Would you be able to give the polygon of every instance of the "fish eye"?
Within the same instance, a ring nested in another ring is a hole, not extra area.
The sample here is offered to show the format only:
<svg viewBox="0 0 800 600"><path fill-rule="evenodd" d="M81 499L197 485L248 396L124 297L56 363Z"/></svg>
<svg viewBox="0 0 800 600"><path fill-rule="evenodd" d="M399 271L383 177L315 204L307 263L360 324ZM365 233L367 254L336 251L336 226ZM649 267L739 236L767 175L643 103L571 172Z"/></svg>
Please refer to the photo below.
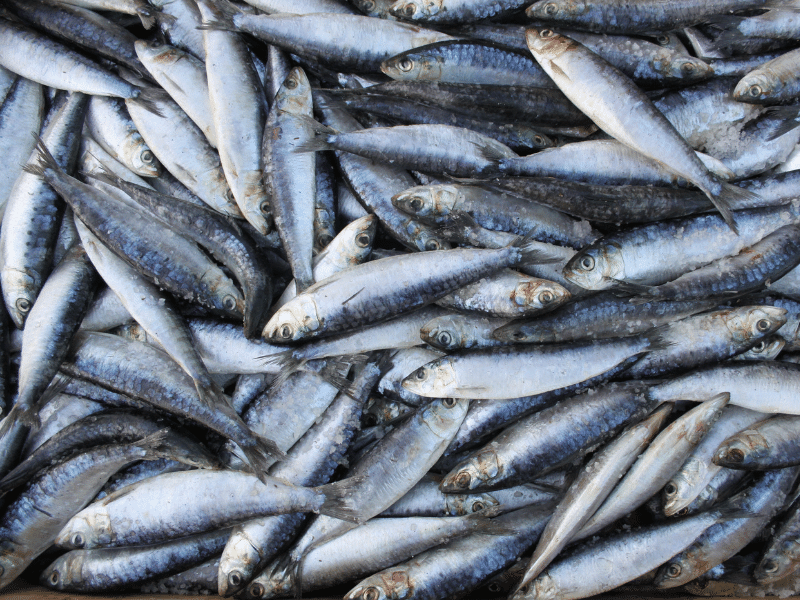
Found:
<svg viewBox="0 0 800 600"><path fill-rule="evenodd" d="M693 63L689 62L684 62L681 66L681 70L686 73L691 73L695 70L695 66Z"/></svg>
<svg viewBox="0 0 800 600"><path fill-rule="evenodd" d="M414 374L415 378L419 380L424 380L427 376L424 368L419 368Z"/></svg>
<svg viewBox="0 0 800 600"><path fill-rule="evenodd" d="M541 303L544 304L548 304L554 301L555 297L553 293L549 291L545 291L540 294L539 298Z"/></svg>
<svg viewBox="0 0 800 600"><path fill-rule="evenodd" d="M140 159L146 164L151 164L154 162L155 158L153 154L150 150L144 150L141 154Z"/></svg>
<svg viewBox="0 0 800 600"><path fill-rule="evenodd" d="M753 97L759 97L763 92L762 88L758 85L752 85L749 90L749 94Z"/></svg>
<svg viewBox="0 0 800 600"><path fill-rule="evenodd" d="M473 512L478 512L485 509L486 508L484 503L480 501L477 501L473 503L472 508Z"/></svg>
<svg viewBox="0 0 800 600"><path fill-rule="evenodd" d="M765 332L769 330L770 328L770 324L769 320L765 319L761 319L756 322L756 329L761 332Z"/></svg>
<svg viewBox="0 0 800 600"><path fill-rule="evenodd" d="M242 575L239 571L233 570L228 576L228 581L231 586L236 587L240 586L243 580Z"/></svg>
<svg viewBox="0 0 800 600"><path fill-rule="evenodd" d="M364 248L368 247L370 245L371 239L369 235L364 232L356 237L356 243L359 247Z"/></svg>
<svg viewBox="0 0 800 600"><path fill-rule="evenodd" d="M33 304L26 298L19 298L15 304L16 307L20 312L25 313L29 312Z"/></svg>
<svg viewBox="0 0 800 600"><path fill-rule="evenodd" d="M738 463L742 462L745 457L744 452L740 449L736 448L732 448L724 455L727 460L731 462Z"/></svg>
<svg viewBox="0 0 800 600"><path fill-rule="evenodd" d="M254 598L260 598L264 595L265 591L263 584L255 582L249 586L248 591L249 595Z"/></svg>
<svg viewBox="0 0 800 600"><path fill-rule="evenodd" d="M380 592L374 587L369 587L363 592L362 596L364 600L378 600L380 597Z"/></svg>
<svg viewBox="0 0 800 600"><path fill-rule="evenodd" d="M375 2L372 0L365 0L363 3L363 8L364 10L369 12L374 10L375 8Z"/></svg>
<svg viewBox="0 0 800 600"><path fill-rule="evenodd" d="M766 344L764 340L762 340L754 346L751 350L755 353L759 353L763 352L766 348Z"/></svg>
<svg viewBox="0 0 800 600"><path fill-rule="evenodd" d="M670 482L665 486L664 491L667 496L674 496L677 492L678 491L677 486L672 482Z"/></svg>
<svg viewBox="0 0 800 600"><path fill-rule="evenodd" d="M414 64L412 60L406 58L399 61L397 66L400 70L404 72L408 72L412 70ZM411 6L411 14L413 14L413 6ZM408 13L408 7L405 12Z"/></svg>
<svg viewBox="0 0 800 600"><path fill-rule="evenodd" d="M403 11L405 15L409 17L414 15L416 8L413 4L410 4L406 5Z"/></svg>
<svg viewBox="0 0 800 600"><path fill-rule="evenodd" d="M441 332L437 337L437 341L440 345L445 347L449 346L452 341L451 335L447 332Z"/></svg>
<svg viewBox="0 0 800 600"><path fill-rule="evenodd" d="M440 250L440 245L438 241L431 239L433 240L428 240L425 244L425 250L430 251Z"/></svg>
<svg viewBox="0 0 800 600"><path fill-rule="evenodd" d="M593 269L595 265L595 261L592 257L587 255L581 259L579 264L581 268L588 271Z"/></svg>
<svg viewBox="0 0 800 600"><path fill-rule="evenodd" d="M554 3L549 3L545 5L544 12L548 15L555 15L558 11L558 6ZM544 33L550 30L546 30L539 33L543 37L547 37Z"/></svg>
<svg viewBox="0 0 800 600"><path fill-rule="evenodd" d="M764 571L769 573L773 573L778 571L779 566L776 561L770 559L764 560L763 567Z"/></svg>
<svg viewBox="0 0 800 600"><path fill-rule="evenodd" d="M227 189L224 195L226 200L229 202L235 202L235 198L233 195L232 191L229 189Z"/></svg>
<svg viewBox="0 0 800 600"><path fill-rule="evenodd" d="M681 566L677 563L672 563L667 567L666 574L670 577L676 577L680 576L682 571Z"/></svg>
<svg viewBox="0 0 800 600"><path fill-rule="evenodd" d="M223 298L223 305L226 310L232 311L236 309L237 303L235 297L229 294Z"/></svg>
<svg viewBox="0 0 800 600"><path fill-rule="evenodd" d="M155 49L160 48L162 45L160 41L158 40L151 40L148 44L149 47Z"/></svg>
<svg viewBox="0 0 800 600"><path fill-rule="evenodd" d="M656 39L657 43L661 45L666 45L670 43L670 37L664 34L662 34L656 37Z"/></svg>
<svg viewBox="0 0 800 600"><path fill-rule="evenodd" d="M333 239L333 237L329 234L325 233L318 236L318 244L323 247L327 246Z"/></svg>
<svg viewBox="0 0 800 600"><path fill-rule="evenodd" d="M452 408L456 406L457 402L455 398L447 398L443 399L443 405L447 408Z"/></svg>
<svg viewBox="0 0 800 600"><path fill-rule="evenodd" d="M684 516L688 514L689 513L689 509L690 508L686 507L676 512L677 516Z"/></svg>
<svg viewBox="0 0 800 600"><path fill-rule="evenodd" d="M280 328L279 334L282 338L287 339L291 339L291 338L293 334L293 329L290 325L286 324Z"/></svg>
<svg viewBox="0 0 800 600"><path fill-rule="evenodd" d="M77 532L71 537L71 545L77 548L82 548L85 544L84 538L81 533Z"/></svg>
<svg viewBox="0 0 800 600"><path fill-rule="evenodd" d="M49 578L49 582L54 586L58 584L60 579L58 571L54 570L51 574Z"/></svg>
<svg viewBox="0 0 800 600"><path fill-rule="evenodd" d="M364 417L363 421L366 427L375 427L378 423L378 418L375 414L371 413L367 413Z"/></svg>
<svg viewBox="0 0 800 600"><path fill-rule="evenodd" d="M488 583L487 589L489 592L494 593L498 593L501 591L501 587L497 582L493 582L489 584Z"/></svg>
<svg viewBox="0 0 800 600"><path fill-rule="evenodd" d="M268 201L263 201L259 206L260 211L263 213L267 214L271 212L271 203Z"/></svg>
<svg viewBox="0 0 800 600"><path fill-rule="evenodd" d="M409 205L412 210L416 212L420 210L423 206L423 200L418 197L414 197L409 201Z"/></svg>
<svg viewBox="0 0 800 600"><path fill-rule="evenodd" d="M455 484L458 488L467 489L471 482L471 476L468 472L464 471L464 472L459 473L455 479Z"/></svg>
<svg viewBox="0 0 800 600"><path fill-rule="evenodd" d="M553 31L548 29L541 30L539 34L541 38L549 38L554 36L555 35ZM553 7L554 11L557 11L557 8L555 4L549 4L548 7ZM555 14L555 12L551 12L553 13L547 13L549 14ZM547 12L547 8L546 6L546 12Z"/></svg>
<svg viewBox="0 0 800 600"><path fill-rule="evenodd" d="M291 78L286 80L285 85L288 89L293 89L297 88L298 84L297 80L295 78Z"/></svg>
<svg viewBox="0 0 800 600"><path fill-rule="evenodd" d="M533 139L535 145L540 146L545 146L546 142L543 136L536 134Z"/></svg>

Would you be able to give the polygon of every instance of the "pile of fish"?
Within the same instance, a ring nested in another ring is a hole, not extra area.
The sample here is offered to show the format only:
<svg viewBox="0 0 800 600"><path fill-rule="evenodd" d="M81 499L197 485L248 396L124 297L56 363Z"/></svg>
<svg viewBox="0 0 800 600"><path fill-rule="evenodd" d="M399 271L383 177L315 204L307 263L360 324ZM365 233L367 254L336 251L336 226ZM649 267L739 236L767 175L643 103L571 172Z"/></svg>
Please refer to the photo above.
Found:
<svg viewBox="0 0 800 600"><path fill-rule="evenodd" d="M797 593L800 561L800 56L798 0L637 1L601 0L293 0L4 0L0 4L0 216L0 590L19 578L71 592L209 593L255 600L344 593L346 600L444 600L478 592L524 600L584 598L629 584L647 590L722 580L739 584L738 594Z"/></svg>

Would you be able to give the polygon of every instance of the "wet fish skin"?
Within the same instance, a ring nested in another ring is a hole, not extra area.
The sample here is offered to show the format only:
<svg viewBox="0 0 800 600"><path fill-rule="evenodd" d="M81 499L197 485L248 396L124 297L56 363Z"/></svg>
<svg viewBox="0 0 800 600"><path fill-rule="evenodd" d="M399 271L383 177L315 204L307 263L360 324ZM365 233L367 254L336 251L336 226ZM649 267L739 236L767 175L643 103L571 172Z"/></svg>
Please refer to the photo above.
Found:
<svg viewBox="0 0 800 600"><path fill-rule="evenodd" d="M715 464L729 468L751 470L764 470L784 468L800 464L797 454L796 441L798 436L797 429L800 419L791 415L778 415L753 424L743 431L733 435L720 444L713 458Z"/></svg>
<svg viewBox="0 0 800 600"><path fill-rule="evenodd" d="M785 515L782 517L780 526L770 539L768 546L755 569L754 578L761 585L767 585L784 578L797 569L797 541L798 513L798 504L796 500L786 511Z"/></svg>

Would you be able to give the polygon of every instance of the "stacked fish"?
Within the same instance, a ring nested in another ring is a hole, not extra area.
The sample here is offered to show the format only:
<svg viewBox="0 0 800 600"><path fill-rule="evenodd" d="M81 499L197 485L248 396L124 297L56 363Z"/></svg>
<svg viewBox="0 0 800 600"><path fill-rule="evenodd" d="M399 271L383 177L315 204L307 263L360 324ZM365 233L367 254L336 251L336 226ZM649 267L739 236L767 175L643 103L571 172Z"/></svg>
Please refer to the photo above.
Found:
<svg viewBox="0 0 800 600"><path fill-rule="evenodd" d="M259 600L346 586L346 600L450 599L481 588L516 599L586 598L631 583L664 588L718 578L793 592L800 559L800 364L800 195L800 24L797 0L638 1L518 0L246 0L4 0L0 8L0 136L6 167L0 175L0 285L3 294L0 447L0 590L22 575L59 590L209 593Z"/></svg>

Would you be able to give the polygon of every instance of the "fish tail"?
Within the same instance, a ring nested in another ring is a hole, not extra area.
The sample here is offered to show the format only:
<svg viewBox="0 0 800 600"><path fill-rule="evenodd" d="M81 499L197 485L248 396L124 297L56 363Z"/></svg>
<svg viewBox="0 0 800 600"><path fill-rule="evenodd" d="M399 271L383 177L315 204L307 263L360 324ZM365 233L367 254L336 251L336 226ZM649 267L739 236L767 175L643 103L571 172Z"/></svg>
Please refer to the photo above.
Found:
<svg viewBox="0 0 800 600"><path fill-rule="evenodd" d="M226 0L214 0L213 5L213 9L216 14L213 20L204 19L202 23L196 28L202 30L210 30L239 32L234 23L233 18L242 12L239 8Z"/></svg>
<svg viewBox="0 0 800 600"><path fill-rule="evenodd" d="M164 101L169 98L168 93L159 88L153 87L140 87L136 96L129 99L129 101L140 106L149 112L163 118L165 117L159 107L159 103Z"/></svg>
<svg viewBox="0 0 800 600"><path fill-rule="evenodd" d="M136 3L135 11L145 29L149 30L153 28L157 23L156 13L160 13L160 9L149 5L146 1Z"/></svg>
<svg viewBox="0 0 800 600"><path fill-rule="evenodd" d="M140 448L146 452L143 460L155 460L163 458L173 459L177 451L170 446L167 440L171 432L169 428L164 428L130 445Z"/></svg>
<svg viewBox="0 0 800 600"><path fill-rule="evenodd" d="M528 235L519 237L512 241L510 246L519 250L519 253L512 264L549 264L558 263L564 260L562 256L557 256L550 253L542 246L540 242L530 239L530 236L535 232L531 231Z"/></svg>
<svg viewBox="0 0 800 600"><path fill-rule="evenodd" d="M270 389L274 388L284 383L292 373L303 368L307 360L294 357L294 350L287 350L271 355L267 355L259 358L263 359L265 364L277 367L279 371L277 375L268 388Z"/></svg>
<svg viewBox="0 0 800 600"><path fill-rule="evenodd" d="M294 152L299 153L315 152L333 149L331 137L330 135L322 135L308 140L295 147Z"/></svg>
<svg viewBox="0 0 800 600"><path fill-rule="evenodd" d="M705 190L706 194L715 206L731 229L738 235L738 229L731 209L731 205L735 206L744 203L750 205L760 200L759 195L731 184L720 181L721 189L718 193L713 193L709 191Z"/></svg>
<svg viewBox="0 0 800 600"><path fill-rule="evenodd" d="M350 477L339 481L314 488L325 495L325 500L319 510L320 514L355 523L360 524L366 521L364 511L368 508L356 503L354 492L363 486L363 477Z"/></svg>
<svg viewBox="0 0 800 600"><path fill-rule="evenodd" d="M294 117L310 127L315 133L322 134L338 134L339 131L320 122L308 115L295 115Z"/></svg>
<svg viewBox="0 0 800 600"><path fill-rule="evenodd" d="M772 116L784 120L767 139L767 141L772 141L793 130L800 126L800 121L798 117L800 113L800 107L796 106L775 106L767 108L765 112L768 112Z"/></svg>
<svg viewBox="0 0 800 600"><path fill-rule="evenodd" d="M613 286L611 290L616 295L625 296L629 295L635 297L630 300L632 304L640 304L654 300L659 297L657 286L651 286L615 279L613 279Z"/></svg>
<svg viewBox="0 0 800 600"><path fill-rule="evenodd" d="M274 441L251 432L253 443L248 445L238 444L241 450L259 480L266 484L266 474L268 470L276 460L279 461L286 459L286 455L277 445Z"/></svg>
<svg viewBox="0 0 800 600"><path fill-rule="evenodd" d="M46 146L42 138L36 134L33 134L37 141L35 152L36 155L35 162L26 164L22 169L26 172L35 175L41 178L45 178L45 174L49 169L60 173L61 169Z"/></svg>

